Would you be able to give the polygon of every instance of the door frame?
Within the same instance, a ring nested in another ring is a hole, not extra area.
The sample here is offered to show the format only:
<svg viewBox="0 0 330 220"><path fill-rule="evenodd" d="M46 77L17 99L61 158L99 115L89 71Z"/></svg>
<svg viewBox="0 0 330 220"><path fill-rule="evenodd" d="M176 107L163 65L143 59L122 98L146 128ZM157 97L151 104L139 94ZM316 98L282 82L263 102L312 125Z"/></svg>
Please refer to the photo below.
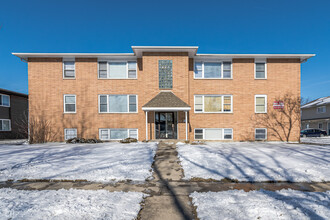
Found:
<svg viewBox="0 0 330 220"><path fill-rule="evenodd" d="M179 134L178 123L179 125L178 120L178 111L154 111L154 130L153 128L154 132L154 139L157 140L163 140L161 139L157 139L156 136L156 116L155 118L156 113L173 113L173 115L176 114L177 123L176 121L177 138L175 139L179 139ZM171 140L170 138L169 140Z"/></svg>

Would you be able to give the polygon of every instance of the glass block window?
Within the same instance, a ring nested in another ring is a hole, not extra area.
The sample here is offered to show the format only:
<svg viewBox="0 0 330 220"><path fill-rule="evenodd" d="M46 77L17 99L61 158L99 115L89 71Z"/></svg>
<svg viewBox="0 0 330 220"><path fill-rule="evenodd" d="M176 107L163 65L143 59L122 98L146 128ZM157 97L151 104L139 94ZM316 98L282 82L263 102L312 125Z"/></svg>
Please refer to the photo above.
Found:
<svg viewBox="0 0 330 220"><path fill-rule="evenodd" d="M162 89L172 89L173 87L173 78L172 73L173 75L172 68L172 60L159 60L159 88Z"/></svg>
<svg viewBox="0 0 330 220"><path fill-rule="evenodd" d="M255 140L266 140L267 138L267 129L265 128L256 128L255 131Z"/></svg>

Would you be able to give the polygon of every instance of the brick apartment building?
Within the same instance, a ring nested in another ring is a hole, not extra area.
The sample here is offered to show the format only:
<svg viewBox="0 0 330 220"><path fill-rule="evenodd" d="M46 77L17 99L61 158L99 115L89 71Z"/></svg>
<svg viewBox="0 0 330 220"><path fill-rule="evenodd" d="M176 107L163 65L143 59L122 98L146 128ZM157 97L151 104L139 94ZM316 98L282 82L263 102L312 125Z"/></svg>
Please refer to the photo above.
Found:
<svg viewBox="0 0 330 220"><path fill-rule="evenodd" d="M16 92L3 89L0 89L0 139L16 139L27 138L27 134L28 128L27 124L28 110L28 95L21 93Z"/></svg>
<svg viewBox="0 0 330 220"><path fill-rule="evenodd" d="M53 141L60 141L77 136L87 138L99 138L103 140L116 140L128 137L134 137L141 141L146 139L217 140L232 140L237 141L251 139L276 140L267 129L254 127L250 117L256 114L267 114L267 103L272 103L275 97L283 93L290 92L294 95L300 96L300 64L315 55L306 54L197 54L198 47L170 47L132 46L133 53L12 53L18 57L28 62L29 102L30 116L35 117L41 116L49 120L58 134ZM298 141L300 128L298 124L293 129L292 141Z"/></svg>

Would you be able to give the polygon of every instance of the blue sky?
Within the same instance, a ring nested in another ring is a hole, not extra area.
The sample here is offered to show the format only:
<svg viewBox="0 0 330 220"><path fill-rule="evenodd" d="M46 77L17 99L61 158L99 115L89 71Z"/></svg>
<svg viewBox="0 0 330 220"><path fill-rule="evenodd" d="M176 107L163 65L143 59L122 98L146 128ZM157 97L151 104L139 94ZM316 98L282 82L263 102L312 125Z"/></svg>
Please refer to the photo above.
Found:
<svg viewBox="0 0 330 220"><path fill-rule="evenodd" d="M281 0L271 1L260 0L202 1L189 0L189 1L172 0L154 1L102 1L98 0L88 1L81 0L77 1L64 0L48 1L25 0L19 1L13 0L0 2L0 87L24 93L28 93L27 76L27 64L14 57L10 52L116 52L120 53L132 52L130 46L161 46L165 45L176 46L199 46L199 53L314 53L318 55L302 65L302 96L311 99L330 95L330 1Z"/></svg>

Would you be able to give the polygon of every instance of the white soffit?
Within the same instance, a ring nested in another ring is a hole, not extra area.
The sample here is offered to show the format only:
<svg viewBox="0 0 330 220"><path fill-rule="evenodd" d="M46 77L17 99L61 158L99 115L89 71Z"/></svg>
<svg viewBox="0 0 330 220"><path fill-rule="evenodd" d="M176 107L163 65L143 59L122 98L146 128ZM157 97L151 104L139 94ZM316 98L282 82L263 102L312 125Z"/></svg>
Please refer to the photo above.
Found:
<svg viewBox="0 0 330 220"><path fill-rule="evenodd" d="M142 57L142 53L145 52L187 52L190 58L196 55L198 48L198 46L132 46L133 51L136 56L138 57Z"/></svg>
<svg viewBox="0 0 330 220"><path fill-rule="evenodd" d="M315 54L196 54L194 57L194 58L199 59L216 59L243 58L265 59L268 58L296 58L300 59L301 62L307 61L307 59L308 59L315 56Z"/></svg>

